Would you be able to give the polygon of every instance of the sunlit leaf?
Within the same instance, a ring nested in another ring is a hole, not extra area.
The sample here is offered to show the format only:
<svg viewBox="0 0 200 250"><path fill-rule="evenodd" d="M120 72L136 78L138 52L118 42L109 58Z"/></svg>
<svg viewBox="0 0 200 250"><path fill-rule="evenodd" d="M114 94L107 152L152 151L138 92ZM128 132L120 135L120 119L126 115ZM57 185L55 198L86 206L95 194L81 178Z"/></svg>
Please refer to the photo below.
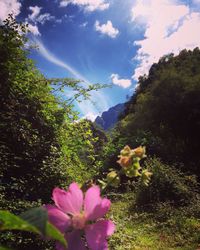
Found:
<svg viewBox="0 0 200 250"><path fill-rule="evenodd" d="M21 218L13 214L8 211L0 211L0 230L17 230L28 231L36 233L40 233L40 231L34 226L25 221Z"/></svg>

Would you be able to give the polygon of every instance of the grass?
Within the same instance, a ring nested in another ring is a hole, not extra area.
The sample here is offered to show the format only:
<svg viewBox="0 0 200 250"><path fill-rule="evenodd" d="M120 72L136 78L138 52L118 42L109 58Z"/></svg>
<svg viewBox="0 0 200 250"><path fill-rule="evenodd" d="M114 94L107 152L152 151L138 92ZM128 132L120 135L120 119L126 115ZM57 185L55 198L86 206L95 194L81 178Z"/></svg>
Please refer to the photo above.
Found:
<svg viewBox="0 0 200 250"><path fill-rule="evenodd" d="M133 194L127 194L119 196L113 203L111 211L109 215L116 224L117 228L115 234L109 239L109 249L114 250L200 250L200 219L188 214L188 208L174 208L167 203L159 204L154 211L148 212L138 212L138 210L134 209L134 199Z"/></svg>

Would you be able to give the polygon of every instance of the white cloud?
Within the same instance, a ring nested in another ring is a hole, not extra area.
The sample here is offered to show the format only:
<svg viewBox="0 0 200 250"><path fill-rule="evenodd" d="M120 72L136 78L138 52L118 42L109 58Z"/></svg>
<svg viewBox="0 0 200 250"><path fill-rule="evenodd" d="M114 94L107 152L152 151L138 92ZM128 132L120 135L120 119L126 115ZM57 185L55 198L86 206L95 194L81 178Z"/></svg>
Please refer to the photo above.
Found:
<svg viewBox="0 0 200 250"><path fill-rule="evenodd" d="M28 19L27 20L32 22L36 24L36 23L40 23L43 24L48 21L56 19L55 18L55 17L51 15L49 14L51 13L46 13L40 14L42 7L36 6L30 6L29 9L30 11L31 9L32 13L28 15Z"/></svg>
<svg viewBox="0 0 200 250"><path fill-rule="evenodd" d="M100 10L102 11L109 8L109 3L108 3L104 0L61 0L60 3L60 7L65 7L69 4L72 4L77 5L83 7L86 11L91 12L96 10Z"/></svg>
<svg viewBox="0 0 200 250"><path fill-rule="evenodd" d="M28 26L29 31L34 35L36 36L40 36L41 34L39 31L37 26L35 25L33 25L29 23Z"/></svg>
<svg viewBox="0 0 200 250"><path fill-rule="evenodd" d="M14 17L18 15L19 15L21 6L21 3L17 0L0 0L0 21L6 20L5 19L9 16L7 15L13 13L13 15Z"/></svg>
<svg viewBox="0 0 200 250"><path fill-rule="evenodd" d="M198 32L196 27L200 27L200 13L194 12L186 5L182 4L178 4L176 0L152 0L144 1L138 0L132 10L132 19L134 23L140 24L142 29L144 29L144 39L134 42L135 45L139 46L136 57L134 58L140 62L139 66L135 70L133 77L136 81L140 75L147 74L150 67L153 63L158 61L160 57L166 54L172 53L177 54L183 49L192 49L200 45L200 33Z"/></svg>
<svg viewBox="0 0 200 250"><path fill-rule="evenodd" d="M87 113L82 119L87 119L92 121L93 123L98 115L91 112Z"/></svg>
<svg viewBox="0 0 200 250"><path fill-rule="evenodd" d="M115 37L119 34L119 30L113 27L112 23L109 19L106 24L104 24L100 25L99 21L96 21L94 27L95 25L95 30L98 31L103 34L106 35L110 36L112 38L117 38Z"/></svg>
<svg viewBox="0 0 200 250"><path fill-rule="evenodd" d="M85 23L80 24L80 27L85 28L88 24L88 22L83 22Z"/></svg>
<svg viewBox="0 0 200 250"><path fill-rule="evenodd" d="M61 19L56 19L55 22L58 23L62 23L63 20Z"/></svg>
<svg viewBox="0 0 200 250"><path fill-rule="evenodd" d="M93 91L89 94L91 94L91 101L89 100L84 101L84 100L80 103L77 102L76 104L83 115L86 115L90 113L95 114L95 116L99 115L102 111L108 110L109 106L108 104L110 100L111 99L107 99L106 95L100 91ZM34 40L37 45L38 45L39 49L39 53L50 62L51 62L56 65L65 69L69 72L77 79L84 81L82 85L86 87L91 83L84 77L78 72L65 62L64 62L58 58L50 52L47 49L42 42L35 38ZM71 96L71 93L68 93L68 97ZM96 103L95 104L95 105L92 104Z"/></svg>
<svg viewBox="0 0 200 250"><path fill-rule="evenodd" d="M39 42L41 41L35 39L37 46L38 44L40 54L43 56L49 61L63 68L64 68L73 75L77 78L89 83L87 80L69 65L68 64L64 62L59 59L46 49L42 42Z"/></svg>
<svg viewBox="0 0 200 250"><path fill-rule="evenodd" d="M43 25L46 22L51 20L55 20L55 17L50 15L49 13L40 14L42 9L42 7L36 6L29 6L29 9L32 13L28 15L28 18L26 18L26 21L29 25L29 29L33 35L38 36L42 34L39 31L37 24L39 23Z"/></svg>
<svg viewBox="0 0 200 250"><path fill-rule="evenodd" d="M119 79L119 75L117 74L113 74L111 75L112 83L114 84L124 88L127 88L131 86L131 80L129 79Z"/></svg>
<svg viewBox="0 0 200 250"><path fill-rule="evenodd" d="M192 0L193 4L198 4L196 5L200 4L200 0L193 0L193 2Z"/></svg>
<svg viewBox="0 0 200 250"><path fill-rule="evenodd" d="M28 19L29 19L34 22L36 21L36 19L40 13L40 12L42 8L43 7L35 6L31 6L30 5L29 10L33 12L32 13L28 15Z"/></svg>
<svg viewBox="0 0 200 250"><path fill-rule="evenodd" d="M36 22L43 24L48 21L56 19L55 18L55 17L50 15L49 13L46 13L39 15L37 19L36 18Z"/></svg>

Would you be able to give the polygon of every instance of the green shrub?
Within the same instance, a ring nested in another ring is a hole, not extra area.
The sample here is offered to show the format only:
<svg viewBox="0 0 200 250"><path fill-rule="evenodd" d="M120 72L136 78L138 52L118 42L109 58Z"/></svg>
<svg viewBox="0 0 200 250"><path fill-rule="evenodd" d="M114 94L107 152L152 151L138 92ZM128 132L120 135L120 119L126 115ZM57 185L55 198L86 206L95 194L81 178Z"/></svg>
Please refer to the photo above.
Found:
<svg viewBox="0 0 200 250"><path fill-rule="evenodd" d="M195 176L193 175L187 175L180 171L180 167L172 166L162 163L158 158L152 158L154 159L149 159L144 163L149 170L153 173L149 186L145 186L138 184L136 191L136 202L139 207L143 207L151 205L151 206L162 202L168 202L173 205L178 206L182 205L186 205L192 202L192 200L196 199L198 195L198 190L199 186Z"/></svg>

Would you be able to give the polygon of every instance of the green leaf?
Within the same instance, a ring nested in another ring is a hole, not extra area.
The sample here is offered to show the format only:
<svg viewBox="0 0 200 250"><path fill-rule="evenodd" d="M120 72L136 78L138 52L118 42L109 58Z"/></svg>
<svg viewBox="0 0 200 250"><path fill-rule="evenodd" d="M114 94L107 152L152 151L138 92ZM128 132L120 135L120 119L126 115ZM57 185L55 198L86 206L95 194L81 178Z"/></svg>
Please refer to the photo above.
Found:
<svg viewBox="0 0 200 250"><path fill-rule="evenodd" d="M0 211L0 230L16 230L27 231L39 234L52 239L58 241L66 247L67 243L64 237L64 235L51 224L48 222L48 218L47 211L42 207L38 208L34 208L27 211L19 216L17 216L13 214L8 211Z"/></svg>
<svg viewBox="0 0 200 250"><path fill-rule="evenodd" d="M59 230L56 229L53 225L48 222L48 215L46 209L42 207L38 207L40 208L35 208L31 209L20 215L20 217L24 219L26 221L37 228L43 235L55 240L57 240L65 246L67 246L67 244L63 234L61 234Z"/></svg>
<svg viewBox="0 0 200 250"><path fill-rule="evenodd" d="M31 225L27 222L25 221L21 218L13 214L8 211L0 211L0 230L17 230L28 231L36 233L40 233L38 229L35 227Z"/></svg>
<svg viewBox="0 0 200 250"><path fill-rule="evenodd" d="M58 241L64 245L66 247L67 247L67 243L65 239L63 234L59 231L51 224L48 222L47 221L46 230L46 236L47 236L53 239Z"/></svg>
<svg viewBox="0 0 200 250"><path fill-rule="evenodd" d="M45 235L46 231L46 223L48 219L47 211L42 207L38 207L40 208L34 208L27 211L20 215L21 218L30 224L35 227L44 235Z"/></svg>

